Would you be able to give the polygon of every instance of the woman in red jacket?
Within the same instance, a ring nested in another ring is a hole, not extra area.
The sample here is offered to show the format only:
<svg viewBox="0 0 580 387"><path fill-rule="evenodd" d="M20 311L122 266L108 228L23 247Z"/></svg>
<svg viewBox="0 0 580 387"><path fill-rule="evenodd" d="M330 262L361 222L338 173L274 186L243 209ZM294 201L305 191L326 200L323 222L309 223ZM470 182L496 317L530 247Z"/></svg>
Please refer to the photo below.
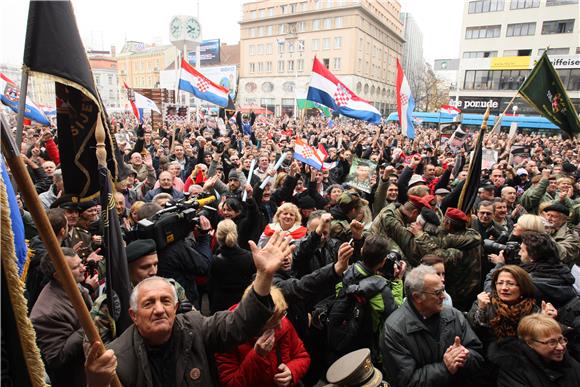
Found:
<svg viewBox="0 0 580 387"><path fill-rule="evenodd" d="M298 384L307 371L310 364L310 357L290 321L285 317L287 308L284 297L278 288L273 287L271 293L275 306L275 310L273 315L264 327L262 336L240 345L232 351L227 353L219 353L215 355L219 372L220 383L225 387L262 386L293 386ZM229 309L234 310L237 305ZM244 297L249 292L246 290Z"/></svg>

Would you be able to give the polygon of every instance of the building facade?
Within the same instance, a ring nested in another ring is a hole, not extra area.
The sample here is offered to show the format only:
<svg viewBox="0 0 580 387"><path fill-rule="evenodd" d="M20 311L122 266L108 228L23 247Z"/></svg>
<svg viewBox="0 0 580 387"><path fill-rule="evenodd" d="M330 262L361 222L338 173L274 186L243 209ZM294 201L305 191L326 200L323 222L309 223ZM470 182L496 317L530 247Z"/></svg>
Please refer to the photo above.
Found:
<svg viewBox="0 0 580 387"><path fill-rule="evenodd" d="M125 81L129 87L142 88L158 88L160 83L160 72L174 62L177 56L177 48L172 45L158 45L146 46L143 42L127 41L117 58L118 62L119 77L119 81L122 86Z"/></svg>
<svg viewBox="0 0 580 387"><path fill-rule="evenodd" d="M402 64L406 77L411 83L411 87L413 90L413 79L420 79L420 78L424 70L423 45L423 35L421 29L412 15L406 12L401 14L401 18L404 28L404 36L405 42L403 46Z"/></svg>
<svg viewBox="0 0 580 387"><path fill-rule="evenodd" d="M114 46L110 51L88 51L87 54L96 85L102 100L104 107L110 112L121 108L120 99L120 88L123 86L119 84L117 65L117 59L115 56Z"/></svg>
<svg viewBox="0 0 580 387"><path fill-rule="evenodd" d="M296 98L304 98L310 79L313 60L316 56L326 67L359 96L373 103L382 113L396 110L395 84L396 80L396 60L401 58L403 46L403 28L400 18L400 4L395 0L379 1L365 0L266 0L244 4L240 27L240 78L237 104L242 105L260 105L278 114L285 113L294 115Z"/></svg>
<svg viewBox="0 0 580 387"><path fill-rule="evenodd" d="M545 49L549 47L548 54L577 110L580 106L580 26L579 20L580 12L578 0L479 0L466 2L464 8L460 49L459 90L451 90L450 97L457 100L457 106L467 113L482 113L487 106L491 107L492 114L499 114L504 110ZM538 114L519 98L514 101L517 114Z"/></svg>
<svg viewBox="0 0 580 387"><path fill-rule="evenodd" d="M433 71L436 76L444 81L451 90L455 90L457 87L457 83L459 67L460 60L457 58L446 58L444 59L435 59L433 66Z"/></svg>

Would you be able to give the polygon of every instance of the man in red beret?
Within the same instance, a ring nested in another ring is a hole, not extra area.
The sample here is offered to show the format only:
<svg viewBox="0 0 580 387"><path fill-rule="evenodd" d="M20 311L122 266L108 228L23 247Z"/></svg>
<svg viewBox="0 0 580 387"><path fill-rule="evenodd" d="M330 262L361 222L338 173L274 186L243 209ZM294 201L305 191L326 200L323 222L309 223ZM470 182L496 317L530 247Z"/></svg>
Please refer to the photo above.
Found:
<svg viewBox="0 0 580 387"><path fill-rule="evenodd" d="M416 226L410 229L415 236L418 251L429 252L444 258L446 273L446 290L452 298L454 307L462 311L468 311L481 288L481 259L482 255L481 236L476 230L468 227L469 217L462 211L456 208L448 208L443 219L442 232L436 236L429 236Z"/></svg>
<svg viewBox="0 0 580 387"><path fill-rule="evenodd" d="M417 266L423 254L417 248L414 235L408 229L410 225L414 222L423 208L431 209L430 200L429 196L421 196L409 195L407 202L402 205L393 203L383 208L374 220L371 226L370 233L380 235L388 238L390 243L389 250L395 250L401 252L405 259L413 266Z"/></svg>

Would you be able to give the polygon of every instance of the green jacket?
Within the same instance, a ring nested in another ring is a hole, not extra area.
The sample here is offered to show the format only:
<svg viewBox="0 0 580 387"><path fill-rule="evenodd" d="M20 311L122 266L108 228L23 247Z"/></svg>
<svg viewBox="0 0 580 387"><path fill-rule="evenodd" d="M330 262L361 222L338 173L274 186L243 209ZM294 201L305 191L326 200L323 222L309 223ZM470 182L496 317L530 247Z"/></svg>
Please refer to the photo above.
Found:
<svg viewBox="0 0 580 387"><path fill-rule="evenodd" d="M381 235L389 239L389 250L394 250L400 252L407 261L413 266L417 266L423 254L418 248L414 236L407 228L409 225L401 211L400 205L394 204L390 204L383 208L374 220L370 229L370 234Z"/></svg>
<svg viewBox="0 0 580 387"><path fill-rule="evenodd" d="M569 266L575 264L580 265L580 237L577 232L569 228L567 224L564 224L552 237L554 238L561 262Z"/></svg>
<svg viewBox="0 0 580 387"><path fill-rule="evenodd" d="M431 236L425 233L417 240L420 250L426 251L444 258L446 273L446 290L450 295L453 301L454 307L464 311L469 310L471 304L481 289L482 280L481 265L481 259L483 252L481 235L474 229L468 228L463 231L456 233L448 233L442 230L435 236Z"/></svg>

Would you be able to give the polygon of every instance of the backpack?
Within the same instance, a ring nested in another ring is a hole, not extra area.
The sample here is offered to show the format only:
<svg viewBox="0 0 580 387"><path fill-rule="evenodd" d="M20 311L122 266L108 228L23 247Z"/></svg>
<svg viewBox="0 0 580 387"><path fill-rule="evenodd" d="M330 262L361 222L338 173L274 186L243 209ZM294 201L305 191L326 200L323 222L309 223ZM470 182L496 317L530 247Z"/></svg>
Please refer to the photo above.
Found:
<svg viewBox="0 0 580 387"><path fill-rule="evenodd" d="M362 295L357 293L358 285L349 285L351 286L341 288L337 295L336 299L329 307L326 322L327 346L328 354L327 359L330 364L342 356L357 349L366 348L372 348L376 347L375 341L375 336L372 325L372 311L369 302L370 298L366 298Z"/></svg>

